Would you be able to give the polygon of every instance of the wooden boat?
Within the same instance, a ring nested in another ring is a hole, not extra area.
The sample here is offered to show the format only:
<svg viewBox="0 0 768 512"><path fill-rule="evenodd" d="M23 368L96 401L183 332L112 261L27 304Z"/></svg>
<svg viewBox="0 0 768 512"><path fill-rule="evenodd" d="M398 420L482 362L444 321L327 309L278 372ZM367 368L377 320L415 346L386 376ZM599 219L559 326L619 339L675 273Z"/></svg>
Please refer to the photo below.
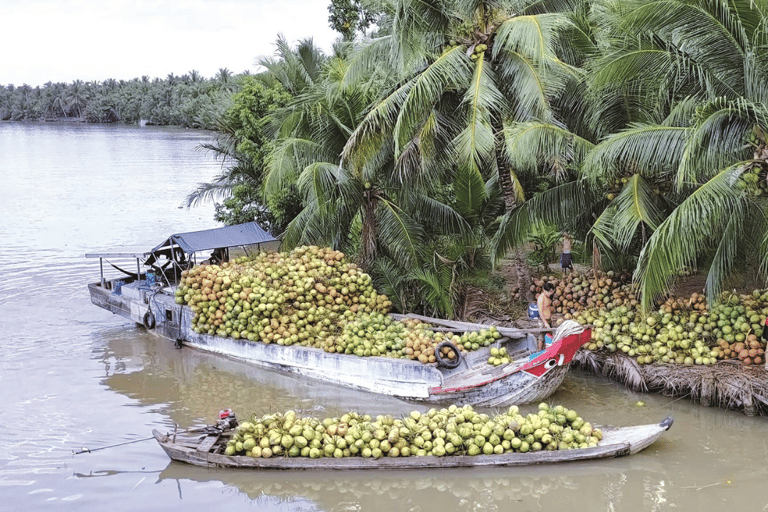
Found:
<svg viewBox="0 0 768 512"><path fill-rule="evenodd" d="M496 347L505 347L512 360L510 364L495 367L488 364L490 346L463 355L456 367L383 357L365 357L327 352L313 347L285 346L196 333L192 328L193 313L189 307L176 304L174 294L179 261L193 262L201 251L226 250L275 241L254 224L190 233L173 235L159 246L147 251L125 250L87 254L86 258L100 258L102 273L100 282L88 284L92 303L144 326L150 331L181 346L186 346L249 362L253 364L341 385L415 401L493 406L534 402L548 397L561 385L576 352L592 333L572 322L570 332L563 328L549 338L544 350L539 351L536 336L539 332L501 327L496 328L503 337L496 342ZM136 260L136 273L122 279L105 280L103 272L103 259L131 258ZM457 333L482 329L490 326L408 315L433 325L435 330ZM158 264L164 256L172 266L166 271ZM150 265L155 271L142 272L142 266Z"/></svg>
<svg viewBox="0 0 768 512"><path fill-rule="evenodd" d="M520 466L619 457L638 453L652 444L672 425L673 419L669 417L657 424L622 427L602 426L603 438L596 447L579 449L486 455L435 456L385 457L377 459L360 457L324 458L313 459L304 457L255 458L246 456L228 456L223 454L231 430L202 436L194 439L179 439L174 435L165 435L154 429L153 436L172 460L203 467L284 470L301 470L410 469L507 466Z"/></svg>

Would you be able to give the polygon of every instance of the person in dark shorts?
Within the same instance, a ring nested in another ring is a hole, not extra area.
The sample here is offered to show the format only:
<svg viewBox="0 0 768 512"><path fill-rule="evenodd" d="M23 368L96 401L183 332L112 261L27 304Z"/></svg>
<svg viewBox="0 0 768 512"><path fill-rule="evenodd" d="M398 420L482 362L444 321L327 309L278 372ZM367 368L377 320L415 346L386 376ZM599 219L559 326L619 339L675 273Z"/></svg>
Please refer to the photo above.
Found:
<svg viewBox="0 0 768 512"><path fill-rule="evenodd" d="M561 268L564 275L569 271L573 271L572 258L571 252L572 242L571 238L568 232L563 232L563 248L560 260Z"/></svg>

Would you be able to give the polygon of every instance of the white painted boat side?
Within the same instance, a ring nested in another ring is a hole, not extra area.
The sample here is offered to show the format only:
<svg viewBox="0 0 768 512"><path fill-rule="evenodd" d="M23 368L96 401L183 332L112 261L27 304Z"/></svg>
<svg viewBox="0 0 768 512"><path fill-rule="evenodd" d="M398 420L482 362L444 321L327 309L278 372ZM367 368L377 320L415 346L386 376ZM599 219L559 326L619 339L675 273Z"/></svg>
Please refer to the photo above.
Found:
<svg viewBox="0 0 768 512"><path fill-rule="evenodd" d="M485 362L487 349L469 354L463 368L448 370L415 361L382 357L363 357L325 352L321 349L296 345L288 346L200 334L192 330L193 313L189 307L176 304L172 291L132 289L129 293L117 295L97 283L89 285L92 303L139 323L144 323L149 311L155 324L151 330L157 335L174 341L180 340L187 346L266 367L376 393L421 401L493 406L542 400L554 392L561 383L568 369L568 364L553 368L541 378L519 370L525 361L497 369L490 368ZM533 336L525 335L517 343L523 348L535 343ZM492 375L487 378L477 374L491 370Z"/></svg>

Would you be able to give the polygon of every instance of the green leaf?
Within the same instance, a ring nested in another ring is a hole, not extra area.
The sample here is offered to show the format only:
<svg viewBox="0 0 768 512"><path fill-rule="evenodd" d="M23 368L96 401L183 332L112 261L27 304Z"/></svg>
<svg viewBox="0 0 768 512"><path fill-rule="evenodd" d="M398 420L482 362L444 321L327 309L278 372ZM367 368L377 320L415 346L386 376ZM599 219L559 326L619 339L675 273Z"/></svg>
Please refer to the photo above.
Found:
<svg viewBox="0 0 768 512"><path fill-rule="evenodd" d="M505 153L508 160L514 168L526 170L530 172L539 170L546 165L556 169L563 170L570 165L579 166L586 154L595 147L592 143L578 136L559 126L533 121L532 122L516 123L505 127L503 132Z"/></svg>
<svg viewBox="0 0 768 512"><path fill-rule="evenodd" d="M455 175L453 184L455 193L456 205L457 211L471 224L473 224L479 213L486 198L485 184L478 169L474 166L460 165Z"/></svg>
<svg viewBox="0 0 768 512"><path fill-rule="evenodd" d="M631 177L622 190L606 210L613 212L609 215L601 216L591 230L603 245L608 240L611 246L620 251L628 250L641 224L647 225L650 232L654 231L664 219L664 202L653 190L646 180L636 174Z"/></svg>

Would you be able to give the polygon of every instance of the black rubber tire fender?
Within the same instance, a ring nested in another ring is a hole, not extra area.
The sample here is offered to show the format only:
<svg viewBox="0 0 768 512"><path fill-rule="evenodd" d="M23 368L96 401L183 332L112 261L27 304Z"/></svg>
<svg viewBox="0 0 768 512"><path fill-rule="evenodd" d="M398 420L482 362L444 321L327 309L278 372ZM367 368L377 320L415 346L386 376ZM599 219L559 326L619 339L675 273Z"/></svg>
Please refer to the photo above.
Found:
<svg viewBox="0 0 768 512"><path fill-rule="evenodd" d="M145 328L149 330L153 329L156 325L156 321L155 317L149 309L145 314L143 318L143 324Z"/></svg>
<svg viewBox="0 0 768 512"><path fill-rule="evenodd" d="M435 349L435 356L437 365L449 369L457 368L460 364L462 359L462 354L456 345L452 341L445 340L437 345ZM456 357L451 359L444 357L441 353L442 349L447 347L452 349L456 355Z"/></svg>

